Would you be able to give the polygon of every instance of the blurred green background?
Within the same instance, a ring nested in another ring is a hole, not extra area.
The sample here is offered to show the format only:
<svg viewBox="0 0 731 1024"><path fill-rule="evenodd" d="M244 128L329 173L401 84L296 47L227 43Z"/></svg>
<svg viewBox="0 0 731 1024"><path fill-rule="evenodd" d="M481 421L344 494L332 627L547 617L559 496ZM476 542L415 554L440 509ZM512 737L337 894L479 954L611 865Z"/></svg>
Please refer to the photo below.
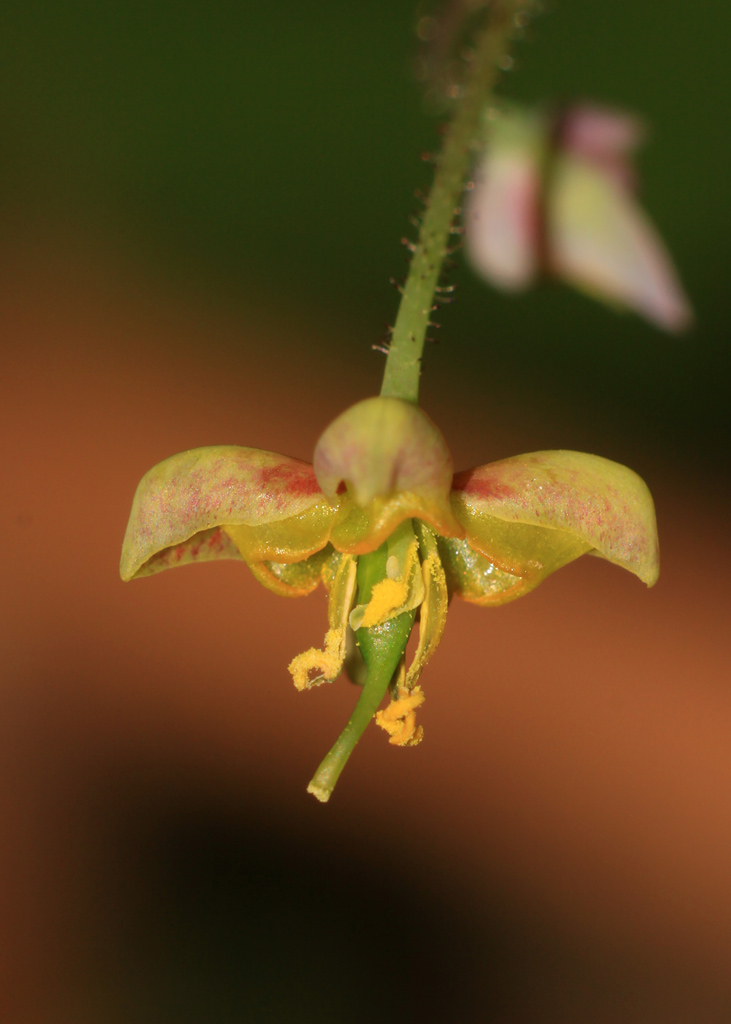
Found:
<svg viewBox="0 0 731 1024"><path fill-rule="evenodd" d="M367 352L394 317L397 296L386 281L403 275L407 261L398 241L408 232L414 189L429 184L429 169L418 156L436 145L435 120L427 116L409 65L416 52L414 5L408 0L264 4L224 2L37 2L5 4L0 19L0 205L14 225L61 221L89 231L172 284L203 283L222 296L271 298L306 321L337 320L347 332L336 352L346 374L363 376L368 392L377 389L381 356ZM729 431L728 265L731 234L731 205L728 200L728 43L731 14L719 1L694 8L683 2L591 4L568 0L548 6L518 50L517 70L503 76L502 92L519 99L587 97L641 112L652 129L640 158L644 200L672 251L697 312L698 328L680 339L666 337L634 316L620 316L559 285L545 285L519 300L495 294L460 267L460 301L442 315L441 345L427 352L425 396L446 384L473 402L493 402L508 415L558 417L605 455L621 457L630 441L643 468L657 457L717 474Z"/></svg>

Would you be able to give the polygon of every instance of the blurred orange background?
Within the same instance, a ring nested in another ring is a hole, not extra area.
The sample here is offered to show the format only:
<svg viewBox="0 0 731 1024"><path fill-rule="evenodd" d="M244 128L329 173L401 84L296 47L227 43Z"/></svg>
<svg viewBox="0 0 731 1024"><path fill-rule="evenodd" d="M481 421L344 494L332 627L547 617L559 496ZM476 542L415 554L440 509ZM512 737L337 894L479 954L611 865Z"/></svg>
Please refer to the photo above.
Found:
<svg viewBox="0 0 731 1024"><path fill-rule="evenodd" d="M1 623L4 666L0 798L0 1018L5 1022L438 1020L449 1021L726 1021L731 1010L731 689L729 679L728 580L731 567L727 506L710 481L668 471L650 478L661 528L662 576L654 590L598 559L583 559L554 576L526 599L493 611L454 602L444 641L425 674L424 743L416 749L395 750L375 728L366 733L327 807L305 794L305 784L347 718L356 693L343 679L305 695L295 692L285 668L291 656L323 638L324 595L291 602L263 590L240 563L199 566L123 586L116 569L133 488L148 467L174 451L208 443L244 443L307 458L328 419L378 384L370 361L360 380L347 379L332 352L346 328L334 318L310 324L258 299L221 304L203 290L183 293L137 273L99 245L42 235L1 253L3 498L0 510L5 547ZM448 436L458 467L523 450L535 440L536 425L515 426L431 388L426 408Z"/></svg>

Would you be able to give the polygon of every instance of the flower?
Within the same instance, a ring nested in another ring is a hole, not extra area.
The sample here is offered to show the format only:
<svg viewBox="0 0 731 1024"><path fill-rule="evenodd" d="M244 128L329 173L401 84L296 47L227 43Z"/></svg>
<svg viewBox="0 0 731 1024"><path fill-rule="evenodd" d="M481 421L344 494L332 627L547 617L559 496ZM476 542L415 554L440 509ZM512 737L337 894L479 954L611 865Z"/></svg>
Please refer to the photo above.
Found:
<svg viewBox="0 0 731 1024"><path fill-rule="evenodd" d="M226 558L243 559L259 581L277 594L296 597L308 594L322 581L329 592L328 629L323 647L299 654L288 667L299 690L337 678L345 666L354 681L363 683L362 646L371 672L369 638L388 643L391 627L401 623L400 644L366 721L373 715L390 680L392 704L375 715L394 745L413 745L422 738L414 713L424 698L417 680L444 633L448 603L454 595L483 606L499 605L526 594L556 569L589 552L628 569L651 587L658 576L658 547L653 500L644 482L633 471L598 456L566 451L539 452L506 459L453 475L451 456L441 432L421 409L406 400L380 397L360 401L329 424L316 445L313 465L270 452L235 446L206 447L180 453L152 468L138 485L124 542L120 569L123 580L140 578L177 565ZM407 671L402 654L418 612L420 638ZM310 786L319 799L327 799L342 764L326 785Z"/></svg>
<svg viewBox="0 0 731 1024"><path fill-rule="evenodd" d="M691 323L692 311L662 241L634 197L635 173L629 157L642 138L643 128L635 117L590 104L573 105L554 116L518 108L505 109L490 125L490 142L471 191L465 218L467 252L475 270L500 288L517 291L527 288L542 273L550 273L609 303L630 308L665 330L680 331Z"/></svg>

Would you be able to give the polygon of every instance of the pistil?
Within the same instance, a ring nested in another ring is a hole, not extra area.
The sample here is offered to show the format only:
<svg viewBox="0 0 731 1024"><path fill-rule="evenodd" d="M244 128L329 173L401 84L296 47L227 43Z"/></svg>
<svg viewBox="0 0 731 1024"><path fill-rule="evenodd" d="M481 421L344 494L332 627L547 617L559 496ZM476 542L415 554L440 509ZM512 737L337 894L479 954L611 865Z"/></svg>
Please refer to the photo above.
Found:
<svg viewBox="0 0 731 1024"><path fill-rule="evenodd" d="M356 638L367 668L367 676L357 704L345 728L320 765L307 790L323 803L328 800L349 757L365 729L374 716L400 666L416 615L416 606L376 626L359 628L356 632ZM358 559L357 578L359 601L365 605L370 601L374 588L387 577L388 543L384 543L379 549Z"/></svg>

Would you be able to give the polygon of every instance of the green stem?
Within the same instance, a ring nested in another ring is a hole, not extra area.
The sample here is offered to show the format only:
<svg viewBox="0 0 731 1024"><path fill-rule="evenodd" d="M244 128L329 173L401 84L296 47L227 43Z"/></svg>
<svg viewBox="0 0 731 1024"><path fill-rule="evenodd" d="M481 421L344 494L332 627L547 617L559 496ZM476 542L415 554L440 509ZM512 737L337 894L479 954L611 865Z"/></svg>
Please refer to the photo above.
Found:
<svg viewBox="0 0 731 1024"><path fill-rule="evenodd" d="M482 113L490 95L516 26L516 17L527 5L526 0L494 0L489 9L487 24L477 39L468 77L454 117L446 132L432 188L429 196L394 327L380 395L418 402L421 359L439 277L447 253L451 225L460 201L470 163L470 151L479 130Z"/></svg>
<svg viewBox="0 0 731 1024"><path fill-rule="evenodd" d="M374 627L358 629L356 635L367 669L366 680L355 708L345 728L322 762L308 786L308 791L322 802L327 802L350 755L381 703L405 650L415 617L416 608ZM360 557L358 563L358 598L365 603L370 599L373 586L386 575L386 563L388 547L386 542L376 551Z"/></svg>
<svg viewBox="0 0 731 1024"><path fill-rule="evenodd" d="M321 763L306 790L322 802L327 802L344 767L355 746L375 714L386 693L403 651L396 658L396 665L390 669L384 663L375 671L371 665L368 669L366 681L356 706L345 728ZM414 620L415 613L411 612L398 617L409 619L404 649Z"/></svg>

